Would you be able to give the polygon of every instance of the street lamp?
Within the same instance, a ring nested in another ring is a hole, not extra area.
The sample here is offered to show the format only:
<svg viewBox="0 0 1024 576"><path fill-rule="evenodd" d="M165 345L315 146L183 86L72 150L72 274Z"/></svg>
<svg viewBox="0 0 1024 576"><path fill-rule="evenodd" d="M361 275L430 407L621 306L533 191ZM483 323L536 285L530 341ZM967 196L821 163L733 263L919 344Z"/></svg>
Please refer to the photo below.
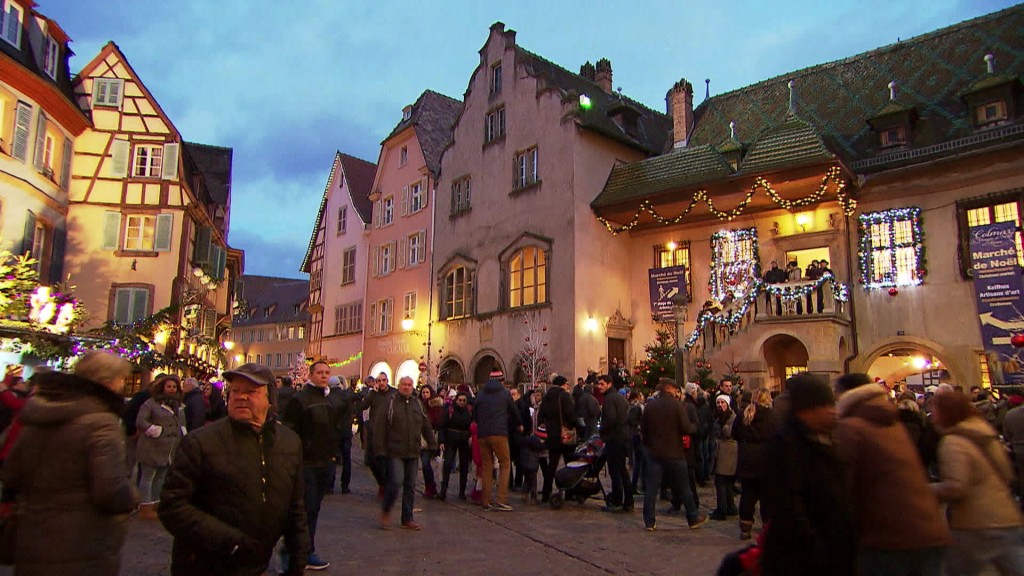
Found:
<svg viewBox="0 0 1024 576"><path fill-rule="evenodd" d="M682 340L682 328L687 318L688 303L686 294L680 291L673 295L670 299L673 305L675 328L675 378L680 387L685 387L687 380L687 370Z"/></svg>
<svg viewBox="0 0 1024 576"><path fill-rule="evenodd" d="M414 321L410 316L406 315L401 322L401 325L404 331L411 331L414 325Z"/></svg>

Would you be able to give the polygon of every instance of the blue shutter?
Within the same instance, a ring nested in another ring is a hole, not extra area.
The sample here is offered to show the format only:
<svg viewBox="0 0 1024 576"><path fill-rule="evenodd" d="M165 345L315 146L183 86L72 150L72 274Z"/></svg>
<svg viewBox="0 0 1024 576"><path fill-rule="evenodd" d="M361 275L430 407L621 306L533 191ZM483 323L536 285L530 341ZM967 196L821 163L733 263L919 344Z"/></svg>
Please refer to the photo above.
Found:
<svg viewBox="0 0 1024 576"><path fill-rule="evenodd" d="M174 216L173 214L158 214L156 220L156 228L154 250L160 252L171 250L172 235Z"/></svg>
<svg viewBox="0 0 1024 576"><path fill-rule="evenodd" d="M54 230L53 237L50 265L49 278L50 283L54 284L62 281L67 231L65 225L62 224Z"/></svg>
<svg viewBox="0 0 1024 576"><path fill-rule="evenodd" d="M118 288L115 292L115 299L113 311L113 315L111 319L114 323L120 324L124 324L128 323L131 307L132 290L128 288Z"/></svg>
<svg viewBox="0 0 1024 576"><path fill-rule="evenodd" d="M31 211L27 211L27 213L24 228L24 233L22 243L22 254L31 252L33 246L36 223L36 215ZM35 255L31 255L38 260L40 259L40 255Z"/></svg>
<svg viewBox="0 0 1024 576"><path fill-rule="evenodd" d="M226 248L222 248L218 247L219 251L219 257L216 271L217 277L216 275L217 280L223 280L225 276L226 262L226 258L227 252Z"/></svg>

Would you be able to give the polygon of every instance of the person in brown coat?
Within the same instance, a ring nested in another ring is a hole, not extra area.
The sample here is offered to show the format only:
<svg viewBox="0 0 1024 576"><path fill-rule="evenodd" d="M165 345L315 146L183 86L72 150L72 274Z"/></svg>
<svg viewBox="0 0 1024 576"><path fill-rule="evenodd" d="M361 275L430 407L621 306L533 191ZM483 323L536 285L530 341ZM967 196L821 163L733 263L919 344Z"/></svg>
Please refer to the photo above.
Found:
<svg viewBox="0 0 1024 576"><path fill-rule="evenodd" d="M834 433L836 444L849 469L859 539L858 556L862 574L893 574L939 576L946 547L952 542L936 497L928 488L927 474L918 452L905 428L900 422L897 408L889 400L885 389L877 385L865 374L847 374L836 381L836 391L840 394L837 404L839 421Z"/></svg>
<svg viewBox="0 0 1024 576"><path fill-rule="evenodd" d="M137 498L128 476L124 451L125 440L119 417L124 404L121 392L131 368L127 361L106 352L89 352L78 361L73 374L54 372L34 376L37 394L29 400L21 414L24 428L3 469L2 478L5 487L17 492L17 531L15 553L15 572L20 576L48 576L71 575L115 576L119 573L121 549L125 539L125 522L137 503Z"/></svg>

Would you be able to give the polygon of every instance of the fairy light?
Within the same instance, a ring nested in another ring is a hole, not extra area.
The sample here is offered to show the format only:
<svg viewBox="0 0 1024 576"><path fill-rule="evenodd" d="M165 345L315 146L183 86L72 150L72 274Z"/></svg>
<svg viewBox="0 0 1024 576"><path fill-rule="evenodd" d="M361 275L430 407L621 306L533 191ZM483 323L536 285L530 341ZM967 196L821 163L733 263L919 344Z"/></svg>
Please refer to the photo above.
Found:
<svg viewBox="0 0 1024 576"><path fill-rule="evenodd" d="M860 244L858 254L859 267L861 272L860 281L866 288L871 289L920 285L927 273L923 239L923 228L920 209L916 207L906 207L867 213L859 216ZM873 255L878 252L887 252L890 260L888 269L876 279L874 275ZM888 244L880 247L873 246L872 226L886 225L888 235ZM897 255L900 249L912 248L913 259L912 266L899 269ZM897 236L897 225L906 222L910 224L910 237L901 241Z"/></svg>

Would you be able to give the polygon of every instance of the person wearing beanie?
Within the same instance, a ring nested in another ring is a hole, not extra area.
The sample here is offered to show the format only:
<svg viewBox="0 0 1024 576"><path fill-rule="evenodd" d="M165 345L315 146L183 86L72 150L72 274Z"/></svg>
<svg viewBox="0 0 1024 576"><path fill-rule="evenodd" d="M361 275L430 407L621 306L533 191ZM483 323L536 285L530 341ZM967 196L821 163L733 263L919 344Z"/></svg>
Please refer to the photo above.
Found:
<svg viewBox="0 0 1024 576"><path fill-rule="evenodd" d="M552 385L544 396L539 408L538 423L543 425L547 431L547 437L545 441L549 456L547 464L543 469L543 477L542 502L546 503L550 500L554 479L554 475L560 460L572 454L575 448L574 444L563 444L561 431L563 427L574 427L576 418L574 402L570 393L570 383L566 377L559 375L555 375L552 380Z"/></svg>
<svg viewBox="0 0 1024 576"><path fill-rule="evenodd" d="M735 421L736 415L732 407L732 398L729 394L721 393L715 398L713 435L717 440L717 449L714 467L716 495L716 507L709 517L714 520L726 520L730 517L739 515L735 500L735 478L737 459L737 442L732 437L732 428Z"/></svg>
<svg viewBox="0 0 1024 576"><path fill-rule="evenodd" d="M509 433L511 429L521 433L523 428L518 411L510 394L503 384L503 372L495 370L491 372L488 381L477 396L473 411L473 419L477 426L477 436L482 462L480 473L483 485L482 504L485 510L504 511L511 511L512 507L507 504L511 463L509 441ZM492 494L495 459L498 463L498 479L496 495Z"/></svg>
<svg viewBox="0 0 1024 576"><path fill-rule="evenodd" d="M901 421L898 409L889 399L886 389L873 383L868 375L855 373L842 376L836 382L836 391L840 394L837 405L839 421L835 433L836 445L849 469L859 532L857 540L858 561L865 573L895 573L939 576L945 548L952 542L936 496L928 489L927 474L920 453ZM907 566L902 572L893 572L894 566Z"/></svg>
<svg viewBox="0 0 1024 576"><path fill-rule="evenodd" d="M830 434L836 423L836 407L832 389L823 378L809 373L802 373L785 380L790 400L789 411L780 431L769 443L764 482L764 503L772 512L771 525L764 534L761 560L762 576L854 576L856 543L849 492L845 480L845 469L832 445Z"/></svg>

